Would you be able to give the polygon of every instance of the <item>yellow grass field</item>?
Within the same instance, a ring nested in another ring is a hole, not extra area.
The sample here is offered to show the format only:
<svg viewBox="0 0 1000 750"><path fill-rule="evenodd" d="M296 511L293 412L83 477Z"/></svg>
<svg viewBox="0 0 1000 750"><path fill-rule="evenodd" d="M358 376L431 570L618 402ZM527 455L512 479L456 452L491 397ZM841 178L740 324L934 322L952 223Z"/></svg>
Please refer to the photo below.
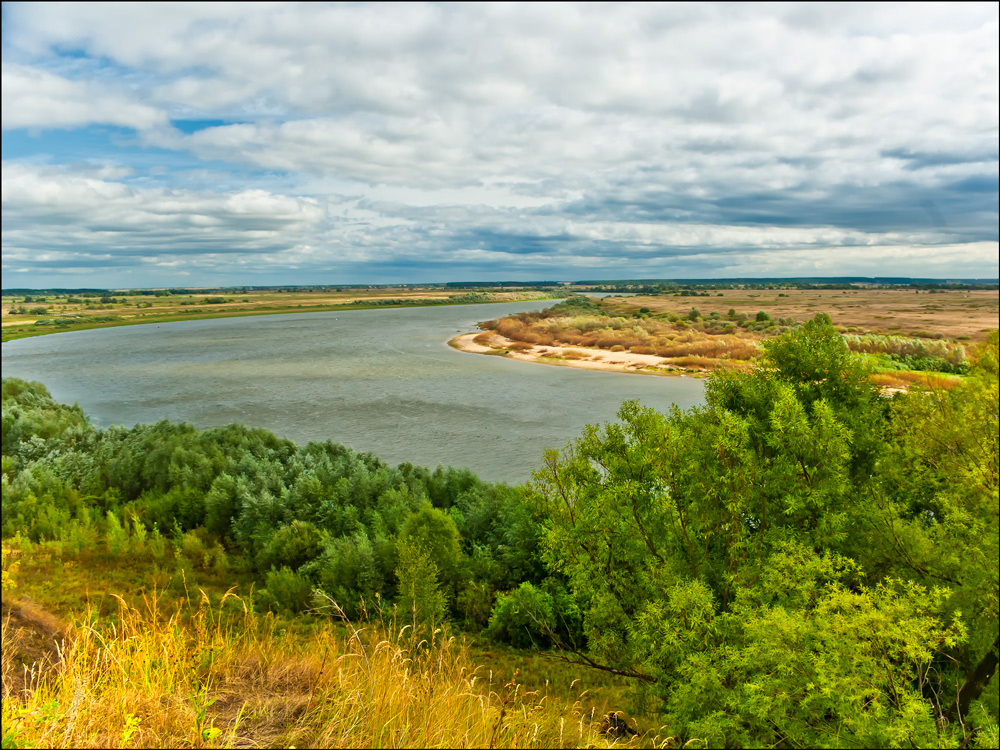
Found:
<svg viewBox="0 0 1000 750"><path fill-rule="evenodd" d="M996 290L949 290L875 289L861 287L850 290L800 290L794 289L709 291L709 297L641 296L620 299L626 308L646 306L655 312L671 312L684 316L695 306L706 317L714 310L725 316L730 308L753 317L760 310L766 311L774 318L784 317L804 321L821 312L829 314L836 325L846 332L864 332L910 336L928 334L956 340L984 341L987 331L997 328L1000 315L1000 292Z"/></svg>

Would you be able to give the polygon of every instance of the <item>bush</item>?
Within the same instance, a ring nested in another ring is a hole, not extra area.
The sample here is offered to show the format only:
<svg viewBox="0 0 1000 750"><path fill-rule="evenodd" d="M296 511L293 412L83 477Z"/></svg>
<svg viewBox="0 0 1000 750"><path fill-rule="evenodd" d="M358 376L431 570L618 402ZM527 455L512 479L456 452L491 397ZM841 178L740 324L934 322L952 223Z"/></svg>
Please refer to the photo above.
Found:
<svg viewBox="0 0 1000 750"><path fill-rule="evenodd" d="M434 565L443 587L452 595L456 592L462 568L463 556L461 548L461 536L453 519L445 512L432 506L430 502L425 501L416 512L409 515L399 536L400 544L418 548L427 554L428 558Z"/></svg>
<svg viewBox="0 0 1000 750"><path fill-rule="evenodd" d="M307 609L311 602L312 588L309 580L284 566L278 570L273 570L267 573L265 584L266 588L260 592L260 599L264 605L273 611L278 610L293 613L297 613Z"/></svg>
<svg viewBox="0 0 1000 750"><path fill-rule="evenodd" d="M385 570L374 546L364 530L360 530L353 535L328 541L322 555L313 562L306 565L301 572L312 577L327 594L341 607L348 617L355 617L361 612L360 601L373 602L376 594L385 589L386 579L392 575L392 568Z"/></svg>
<svg viewBox="0 0 1000 750"><path fill-rule="evenodd" d="M262 571L281 566L286 566L297 571L301 566L315 559L324 551L324 535L313 523L295 520L290 524L279 528L262 549L258 557L258 568Z"/></svg>
<svg viewBox="0 0 1000 750"><path fill-rule="evenodd" d="M479 630L483 629L489 622L494 601L493 591L489 583L470 580L459 595L457 602L457 607L467 624Z"/></svg>
<svg viewBox="0 0 1000 750"><path fill-rule="evenodd" d="M108 550L112 556L117 557L127 550L129 536L127 527L123 527L117 516L113 511L109 511L107 515L106 534Z"/></svg>
<svg viewBox="0 0 1000 750"><path fill-rule="evenodd" d="M205 520L205 501L204 494L196 488L176 485L163 494L154 491L146 491L139 499L140 505L145 507L147 521L151 524L157 524L167 529L178 522L182 530L188 530L203 525Z"/></svg>
<svg viewBox="0 0 1000 750"><path fill-rule="evenodd" d="M551 645L550 633L554 632L556 624L553 597L529 583L525 582L517 589L506 594L498 595L486 633L493 640L510 644L517 648L546 647Z"/></svg>
<svg viewBox="0 0 1000 750"><path fill-rule="evenodd" d="M204 567L206 560L206 547L200 536L193 531L189 531L183 535L180 541L180 550L185 557L192 561L193 564L199 567Z"/></svg>

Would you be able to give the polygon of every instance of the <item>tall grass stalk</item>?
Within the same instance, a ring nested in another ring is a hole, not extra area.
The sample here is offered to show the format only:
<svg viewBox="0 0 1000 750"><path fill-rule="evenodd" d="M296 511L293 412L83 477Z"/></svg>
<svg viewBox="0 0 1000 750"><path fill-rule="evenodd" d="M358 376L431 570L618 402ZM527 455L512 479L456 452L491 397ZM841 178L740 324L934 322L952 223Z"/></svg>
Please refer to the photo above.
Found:
<svg viewBox="0 0 1000 750"><path fill-rule="evenodd" d="M156 593L136 609L120 599L117 617L101 620L93 610L69 629L57 650L56 663L28 684L14 679L17 634L9 622L3 622L3 730L5 747L152 747L313 746L362 747L407 746L488 747L605 746L612 742L578 701L568 712L553 711L533 694L524 694L514 682L495 681L471 666L465 646L437 630L429 641L413 642L411 628L382 623L347 630L331 620L322 621L309 633L297 635L279 627L272 615L260 616L231 593L214 609L204 594L191 607L182 600L168 618Z"/></svg>

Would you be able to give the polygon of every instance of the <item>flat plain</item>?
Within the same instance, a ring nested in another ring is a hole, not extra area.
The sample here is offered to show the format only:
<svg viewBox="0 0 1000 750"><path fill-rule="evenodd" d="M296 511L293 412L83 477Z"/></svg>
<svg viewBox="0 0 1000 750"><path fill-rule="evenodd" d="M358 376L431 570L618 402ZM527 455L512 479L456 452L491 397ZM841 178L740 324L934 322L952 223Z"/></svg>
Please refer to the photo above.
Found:
<svg viewBox="0 0 1000 750"><path fill-rule="evenodd" d="M784 317L804 321L819 313L827 313L842 332L938 338L978 342L985 340L987 332L997 328L1000 315L1000 293L997 289L974 290L943 290L883 289L863 287L849 290L795 289L725 289L709 292L710 297L648 296L626 298L621 301L630 306L647 306L655 313L670 312L684 316L695 306L706 317L714 310L724 315L732 308L751 317L763 309L773 318Z"/></svg>
<svg viewBox="0 0 1000 750"><path fill-rule="evenodd" d="M791 330L822 313L827 314L854 352L886 355L873 361L873 380L885 388L900 389L916 385L947 388L956 385L965 359L998 325L1000 295L996 289L933 289L856 287L843 289L771 288L762 285L757 288L693 288L663 294L607 297L596 302L565 303L548 312L512 316L483 323L484 333L459 335L450 342L453 347L470 352L499 355L524 361L589 369L656 375L693 375L701 378L714 369L749 369L761 353L761 342Z"/></svg>

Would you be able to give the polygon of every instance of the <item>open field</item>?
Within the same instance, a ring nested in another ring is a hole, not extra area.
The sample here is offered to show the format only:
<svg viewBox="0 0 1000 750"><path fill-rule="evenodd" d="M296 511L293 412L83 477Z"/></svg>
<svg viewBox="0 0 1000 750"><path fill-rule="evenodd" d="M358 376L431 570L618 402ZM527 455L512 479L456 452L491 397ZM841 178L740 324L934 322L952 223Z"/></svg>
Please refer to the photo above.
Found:
<svg viewBox="0 0 1000 750"><path fill-rule="evenodd" d="M1000 297L997 290L951 290L875 289L862 287L844 290L788 289L728 289L700 291L696 294L645 295L563 303L549 312L515 315L482 324L486 332L454 338L451 346L466 351L501 355L520 360L593 369L663 375L704 374L717 368L746 369L761 354L760 342L793 329L821 313L827 313L852 350L870 358L878 384L886 388L951 387L963 370L968 352L986 339L987 332L998 327Z"/></svg>
<svg viewBox="0 0 1000 750"><path fill-rule="evenodd" d="M802 323L818 313L827 313L843 332L859 332L979 342L984 341L988 331L997 328L1000 314L1000 292L996 290L952 290L932 291L870 289L861 287L855 290L814 290L810 289L738 290L708 291L709 297L647 296L620 299L620 309L627 312L636 307L647 306L655 313L668 312L684 316L695 306L706 318L715 310L723 316L732 308L751 317L763 309L773 318L793 318Z"/></svg>
<svg viewBox="0 0 1000 750"><path fill-rule="evenodd" d="M471 293L442 288L383 287L372 289L362 287L357 289L280 291L255 289L250 291L186 290L177 294L147 292L143 294L116 291L87 297L82 293L26 295L4 295L1 304L3 341L58 332L125 325L157 323L210 318L338 310L365 309L375 307L450 304L467 304L553 298L553 293L543 291L518 290Z"/></svg>

